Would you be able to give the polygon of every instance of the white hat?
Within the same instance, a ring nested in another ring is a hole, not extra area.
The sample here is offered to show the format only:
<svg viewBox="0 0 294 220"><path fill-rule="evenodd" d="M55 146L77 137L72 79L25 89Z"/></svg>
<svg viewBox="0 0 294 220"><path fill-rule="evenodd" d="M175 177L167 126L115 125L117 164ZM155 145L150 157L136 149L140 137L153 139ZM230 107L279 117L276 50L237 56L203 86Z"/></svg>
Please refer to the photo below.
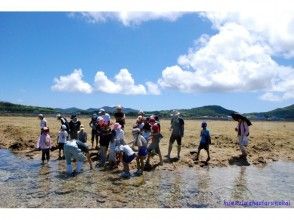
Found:
<svg viewBox="0 0 294 220"><path fill-rule="evenodd" d="M63 125L61 126L62 130L66 130L67 129L66 125Z"/></svg>

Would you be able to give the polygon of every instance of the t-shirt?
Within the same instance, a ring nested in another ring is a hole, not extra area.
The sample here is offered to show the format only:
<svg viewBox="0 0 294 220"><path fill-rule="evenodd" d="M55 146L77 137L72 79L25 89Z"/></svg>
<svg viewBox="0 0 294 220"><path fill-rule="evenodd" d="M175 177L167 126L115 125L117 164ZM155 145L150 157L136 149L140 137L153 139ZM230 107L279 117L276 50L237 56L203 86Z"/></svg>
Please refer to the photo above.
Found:
<svg viewBox="0 0 294 220"><path fill-rule="evenodd" d="M139 134L137 138L135 140L134 145L139 147L146 146L147 146L147 142L145 138L140 134Z"/></svg>
<svg viewBox="0 0 294 220"><path fill-rule="evenodd" d="M40 128L43 129L45 127L47 127L47 121L44 117L40 122Z"/></svg>
<svg viewBox="0 0 294 220"><path fill-rule="evenodd" d="M211 139L210 134L208 129L204 129L200 131L202 132L201 133L200 135L201 139L200 140L200 144L206 145L211 143Z"/></svg>
<svg viewBox="0 0 294 220"><path fill-rule="evenodd" d="M78 134L78 140L84 143L88 142L87 141L87 133L85 131L81 132L83 131L79 131Z"/></svg>
<svg viewBox="0 0 294 220"><path fill-rule="evenodd" d="M106 124L109 124L110 122L110 115L108 113L104 113L106 114L101 116Z"/></svg>
<svg viewBox="0 0 294 220"><path fill-rule="evenodd" d="M145 122L143 127L142 130L146 132L151 132L151 125L147 122Z"/></svg>
<svg viewBox="0 0 294 220"><path fill-rule="evenodd" d="M124 119L123 119L125 116L126 115L122 112L115 112L114 115L115 118L117 123L121 124L119 125L124 125L125 123Z"/></svg>
<svg viewBox="0 0 294 220"><path fill-rule="evenodd" d="M135 152L133 151L129 145L121 145L120 147L119 145L119 150L128 156L132 156Z"/></svg>
<svg viewBox="0 0 294 220"><path fill-rule="evenodd" d="M76 122L71 121L69 122L70 134L70 138L73 139L77 139L77 134L80 129L81 122L80 121L76 121Z"/></svg>
<svg viewBox="0 0 294 220"><path fill-rule="evenodd" d="M67 118L61 117L60 119L61 125L65 125L66 127L67 132L69 129L69 124L67 120L65 119Z"/></svg>
<svg viewBox="0 0 294 220"><path fill-rule="evenodd" d="M121 129L116 129L115 132L115 137L114 139L116 147L118 145L124 144L124 131Z"/></svg>
<svg viewBox="0 0 294 220"><path fill-rule="evenodd" d="M107 124L104 124L104 126L100 127L99 132L100 139L99 142L101 146L105 146L108 147L109 143L110 142L112 137L112 133L111 130Z"/></svg>
<svg viewBox="0 0 294 220"><path fill-rule="evenodd" d="M97 130L97 117L93 118L93 116L89 124L90 126L93 130Z"/></svg>
<svg viewBox="0 0 294 220"><path fill-rule="evenodd" d="M62 130L58 132L58 143L66 143L67 139L68 139L68 135L67 131L63 130Z"/></svg>
<svg viewBox="0 0 294 220"><path fill-rule="evenodd" d="M172 135L177 136L183 136L184 132L184 120L182 118L178 117L179 118L172 118L171 122L172 134Z"/></svg>

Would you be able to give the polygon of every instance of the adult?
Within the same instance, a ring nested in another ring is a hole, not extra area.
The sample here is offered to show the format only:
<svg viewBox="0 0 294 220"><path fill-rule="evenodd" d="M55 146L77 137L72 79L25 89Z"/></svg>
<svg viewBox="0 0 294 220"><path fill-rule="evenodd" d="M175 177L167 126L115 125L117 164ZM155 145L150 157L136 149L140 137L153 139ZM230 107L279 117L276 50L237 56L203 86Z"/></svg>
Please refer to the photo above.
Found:
<svg viewBox="0 0 294 220"><path fill-rule="evenodd" d="M60 114L58 114L56 115L57 119L58 120L59 120L61 124L61 129L63 124L64 126L65 124L66 128L65 130L68 132L69 130L69 124L66 118Z"/></svg>
<svg viewBox="0 0 294 220"><path fill-rule="evenodd" d="M181 149L182 139L184 135L184 120L180 117L180 113L178 112L174 112L172 115L170 131L171 131L171 134L169 142L168 154L166 156L169 160L172 149L173 144L176 140L177 142L177 158L180 159L180 155Z"/></svg>
<svg viewBox="0 0 294 220"><path fill-rule="evenodd" d="M83 153L79 146L85 149L86 149L84 144L82 142L74 140L69 140L71 141L67 141L64 146L64 152L66 163L66 170L67 174L72 175L74 176L76 173L80 173L82 168L83 162L85 161L86 157ZM73 159L77 161L77 167L76 172L73 172L71 162ZM90 163L90 167L92 170L92 166Z"/></svg>
<svg viewBox="0 0 294 220"><path fill-rule="evenodd" d="M78 139L78 132L80 129L81 122L80 122L75 114L71 115L71 121L69 123L69 132L70 138L71 140L76 139Z"/></svg>
<svg viewBox="0 0 294 220"><path fill-rule="evenodd" d="M98 133L97 129L98 117L96 113L94 113L91 118L91 120L89 124L89 125L92 129L91 136L91 140L92 148L94 148L94 139L96 142L96 150L98 147Z"/></svg>
<svg viewBox="0 0 294 220"><path fill-rule="evenodd" d="M239 142L239 146L242 154L241 155L242 158L247 159L247 148L249 141L248 142L249 132L249 126L253 124L246 118L238 113L234 113L233 112L232 117L234 120L238 121L238 125L235 129L235 130L237 133Z"/></svg>
<svg viewBox="0 0 294 220"><path fill-rule="evenodd" d="M100 109L99 112L99 117L100 115L103 119L105 123L109 125L110 123L110 119L111 121L110 115L107 113L106 112L104 109Z"/></svg>
<svg viewBox="0 0 294 220"><path fill-rule="evenodd" d="M124 129L125 121L125 115L123 111L123 109L121 105L118 105L116 108L116 113L115 111L114 116L117 124L118 122L121 126L121 129Z"/></svg>

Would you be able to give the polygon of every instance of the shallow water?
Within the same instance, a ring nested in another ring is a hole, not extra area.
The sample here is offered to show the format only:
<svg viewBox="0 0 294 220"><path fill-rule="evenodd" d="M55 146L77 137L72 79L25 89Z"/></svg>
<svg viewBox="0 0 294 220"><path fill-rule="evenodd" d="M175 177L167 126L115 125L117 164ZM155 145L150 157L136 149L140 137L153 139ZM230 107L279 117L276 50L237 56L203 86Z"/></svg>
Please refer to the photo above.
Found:
<svg viewBox="0 0 294 220"><path fill-rule="evenodd" d="M180 168L170 171L163 166L150 172L145 172L144 176L123 180L119 178L119 171L100 171L96 169L89 171L88 166L84 167L85 171L76 177L67 177L64 172L65 168L65 161L51 160L49 165L42 166L39 161L20 154L14 154L8 150L0 149L0 207L92 207L129 207L143 208L148 207L180 207L191 208L214 207L227 207L224 201L284 201L290 203L290 207L293 207L294 199L294 162L275 162L262 168L252 166L246 167L233 166L220 168L199 167L185 168ZM275 205L270 207L289 207L285 202L286 206L279 206Z"/></svg>

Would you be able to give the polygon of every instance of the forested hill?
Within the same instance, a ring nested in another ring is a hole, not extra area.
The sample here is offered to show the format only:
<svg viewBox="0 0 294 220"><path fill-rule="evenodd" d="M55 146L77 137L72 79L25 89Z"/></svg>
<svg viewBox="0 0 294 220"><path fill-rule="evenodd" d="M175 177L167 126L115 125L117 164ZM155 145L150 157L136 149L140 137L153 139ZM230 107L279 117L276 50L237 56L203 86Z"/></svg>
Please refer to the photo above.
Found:
<svg viewBox="0 0 294 220"><path fill-rule="evenodd" d="M41 107L35 106L30 106L5 102L0 102L0 113L6 115L12 114L29 115L35 115L41 113L47 115L53 115L59 113L63 114L68 116L72 114L89 115L94 113L98 113L100 108L90 108L85 110L73 107L64 109L60 108ZM178 110L184 118L206 118L227 119L234 110L226 109L220 106L214 105L209 105L211 106L206 106L188 109L178 109ZM294 120L294 104L286 107L273 110L272 111L264 112L246 113L245 115L251 119L264 120ZM146 115L158 114L161 117L167 118L170 117L171 110L162 110L158 111L145 111ZM124 108L124 112L125 112L127 116L137 116L138 110L130 108ZM115 111L115 107L103 106L106 111L111 114Z"/></svg>

